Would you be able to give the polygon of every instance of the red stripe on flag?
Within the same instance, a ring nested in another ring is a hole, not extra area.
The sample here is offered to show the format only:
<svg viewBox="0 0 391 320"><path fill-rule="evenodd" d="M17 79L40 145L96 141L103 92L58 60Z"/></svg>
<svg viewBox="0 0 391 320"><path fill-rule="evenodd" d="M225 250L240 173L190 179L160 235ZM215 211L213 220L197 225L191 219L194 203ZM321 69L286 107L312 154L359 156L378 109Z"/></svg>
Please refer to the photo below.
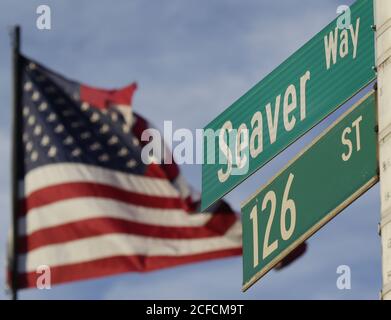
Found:
<svg viewBox="0 0 391 320"><path fill-rule="evenodd" d="M229 249L184 256L155 256L151 257L143 256L119 256L90 261L81 263L52 267L50 268L51 274L51 284L57 284L74 281L96 278L127 272L147 272L179 265L199 262L206 260L221 258L240 255L242 251L241 247ZM36 287L37 279L41 274L33 272L19 274L19 287Z"/></svg>
<svg viewBox="0 0 391 320"><path fill-rule="evenodd" d="M19 249L21 253L25 253L41 247L92 237L110 234L123 234L134 235L164 239L196 239L223 236L227 231L237 220L235 214L214 214L208 222L203 226L191 227L172 227L146 224L114 218L98 218L88 219L39 230L28 236L20 237Z"/></svg>
<svg viewBox="0 0 391 320"><path fill-rule="evenodd" d="M157 164L153 163L148 165L145 172L144 171L144 176L148 177L159 178L168 180L172 181L173 180L178 176L179 172L179 170L174 169L177 167L173 164L171 165L161 164Z"/></svg>
<svg viewBox="0 0 391 320"><path fill-rule="evenodd" d="M163 163L158 166L159 170L164 173L165 177L171 181L174 181L178 176L180 171L178 166L176 163L171 153L169 157L171 161L171 163ZM146 120L138 114L134 114L135 118L135 122L132 129L133 134L137 137L143 146L145 146L148 142L144 141L143 142L141 138L143 132L148 129L151 128L147 120ZM149 175L148 173L146 174Z"/></svg>
<svg viewBox="0 0 391 320"><path fill-rule="evenodd" d="M112 105L127 105L130 107L132 104L132 99L135 92L137 88L137 83L132 84L120 89L109 90L92 87L85 85L80 85L80 100L89 103L91 106L103 109L110 107Z"/></svg>
<svg viewBox="0 0 391 320"><path fill-rule="evenodd" d="M40 189L30 194L27 198L23 200L22 207L22 215L27 214L29 210L54 203L58 201L77 198L88 197L111 199L130 204L152 208L179 209L187 210L187 204L180 198L175 198L152 196L128 191L118 188L106 185L94 183L81 183L69 183L56 185Z"/></svg>

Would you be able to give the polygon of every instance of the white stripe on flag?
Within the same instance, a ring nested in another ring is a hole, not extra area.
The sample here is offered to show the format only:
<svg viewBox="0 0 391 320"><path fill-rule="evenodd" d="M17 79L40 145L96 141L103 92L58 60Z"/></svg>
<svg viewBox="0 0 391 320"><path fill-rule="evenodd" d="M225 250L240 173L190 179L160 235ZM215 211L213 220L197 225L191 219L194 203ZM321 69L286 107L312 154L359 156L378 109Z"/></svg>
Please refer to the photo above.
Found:
<svg viewBox="0 0 391 320"><path fill-rule="evenodd" d="M119 171L106 169L91 165L63 163L48 165L34 169L27 174L25 178L25 190L24 194L27 196L40 189L54 185L65 183L86 182L103 184L133 192L147 195L163 197L179 197L179 193L171 184L169 180L124 173Z"/></svg>
<svg viewBox="0 0 391 320"><path fill-rule="evenodd" d="M81 221L82 220L96 218L117 218L129 221L159 226L187 227L202 226L211 218L211 214L190 214L182 210L172 209L156 209L133 205L123 203L115 200L99 198L86 197L60 201L41 207L30 210L27 215L19 219L19 234L23 236L45 228L57 226L68 223Z"/></svg>
<svg viewBox="0 0 391 320"><path fill-rule="evenodd" d="M227 232L225 235L214 237L198 239L160 239L142 236L114 234L88 238L39 248L31 251L27 254L19 255L19 272L35 272L38 266L44 264L52 267L70 264L79 263L105 258L120 256L142 255L150 257L155 256L179 256L190 255L234 248L238 248L241 241L241 225L237 221Z"/></svg>

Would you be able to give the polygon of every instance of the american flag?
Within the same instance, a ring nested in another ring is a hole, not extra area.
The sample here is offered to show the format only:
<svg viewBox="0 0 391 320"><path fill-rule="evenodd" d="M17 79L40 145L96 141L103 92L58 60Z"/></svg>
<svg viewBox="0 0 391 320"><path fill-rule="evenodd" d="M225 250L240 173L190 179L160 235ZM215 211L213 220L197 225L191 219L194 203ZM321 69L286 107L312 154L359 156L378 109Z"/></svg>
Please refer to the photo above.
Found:
<svg viewBox="0 0 391 320"><path fill-rule="evenodd" d="M55 284L134 271L143 272L193 262L241 254L241 226L237 216L226 202L221 201L214 206L210 213L197 213L199 200L186 182L175 163L164 165L154 163L147 165L141 161L141 133L150 126L146 120L134 113L131 107L132 96L136 88L135 83L120 90L104 90L90 87L67 79L25 57L21 57L23 90L21 119L23 130L19 153L20 193L23 209L18 218L18 288L35 287L38 276L37 268L42 265L50 266L51 273L51 284Z"/></svg>

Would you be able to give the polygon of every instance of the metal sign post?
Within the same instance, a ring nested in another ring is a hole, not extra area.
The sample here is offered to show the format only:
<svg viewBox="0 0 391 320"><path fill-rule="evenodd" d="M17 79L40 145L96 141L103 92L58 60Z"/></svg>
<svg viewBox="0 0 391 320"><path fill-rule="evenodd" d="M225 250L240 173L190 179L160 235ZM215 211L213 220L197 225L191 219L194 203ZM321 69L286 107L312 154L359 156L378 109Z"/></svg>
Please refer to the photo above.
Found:
<svg viewBox="0 0 391 320"><path fill-rule="evenodd" d="M379 129L379 150L380 172L381 204L381 217L380 230L382 241L382 269L383 287L381 295L382 299L387 300L391 300L391 58L391 0L374 0L375 7L376 35L376 53L378 76L378 107Z"/></svg>

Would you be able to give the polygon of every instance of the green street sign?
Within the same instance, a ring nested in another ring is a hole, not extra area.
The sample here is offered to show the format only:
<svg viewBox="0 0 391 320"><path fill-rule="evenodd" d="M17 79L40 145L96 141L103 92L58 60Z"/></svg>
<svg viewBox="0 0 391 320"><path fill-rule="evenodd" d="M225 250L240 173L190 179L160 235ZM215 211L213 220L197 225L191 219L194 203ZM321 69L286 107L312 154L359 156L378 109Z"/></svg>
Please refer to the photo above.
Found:
<svg viewBox="0 0 391 320"><path fill-rule="evenodd" d="M343 28L346 19L336 19L226 110L208 125L204 129L204 163L202 167L202 210L206 210L211 205L256 171L354 95L375 78L374 35L372 28L374 21L372 0L358 0L350 8L351 14L350 25Z"/></svg>
<svg viewBox="0 0 391 320"><path fill-rule="evenodd" d="M375 94L371 93L363 99L338 120L274 178L251 197L242 206L243 250L243 290L246 290L292 251L365 192L378 181L377 142L376 124L377 126Z"/></svg>

